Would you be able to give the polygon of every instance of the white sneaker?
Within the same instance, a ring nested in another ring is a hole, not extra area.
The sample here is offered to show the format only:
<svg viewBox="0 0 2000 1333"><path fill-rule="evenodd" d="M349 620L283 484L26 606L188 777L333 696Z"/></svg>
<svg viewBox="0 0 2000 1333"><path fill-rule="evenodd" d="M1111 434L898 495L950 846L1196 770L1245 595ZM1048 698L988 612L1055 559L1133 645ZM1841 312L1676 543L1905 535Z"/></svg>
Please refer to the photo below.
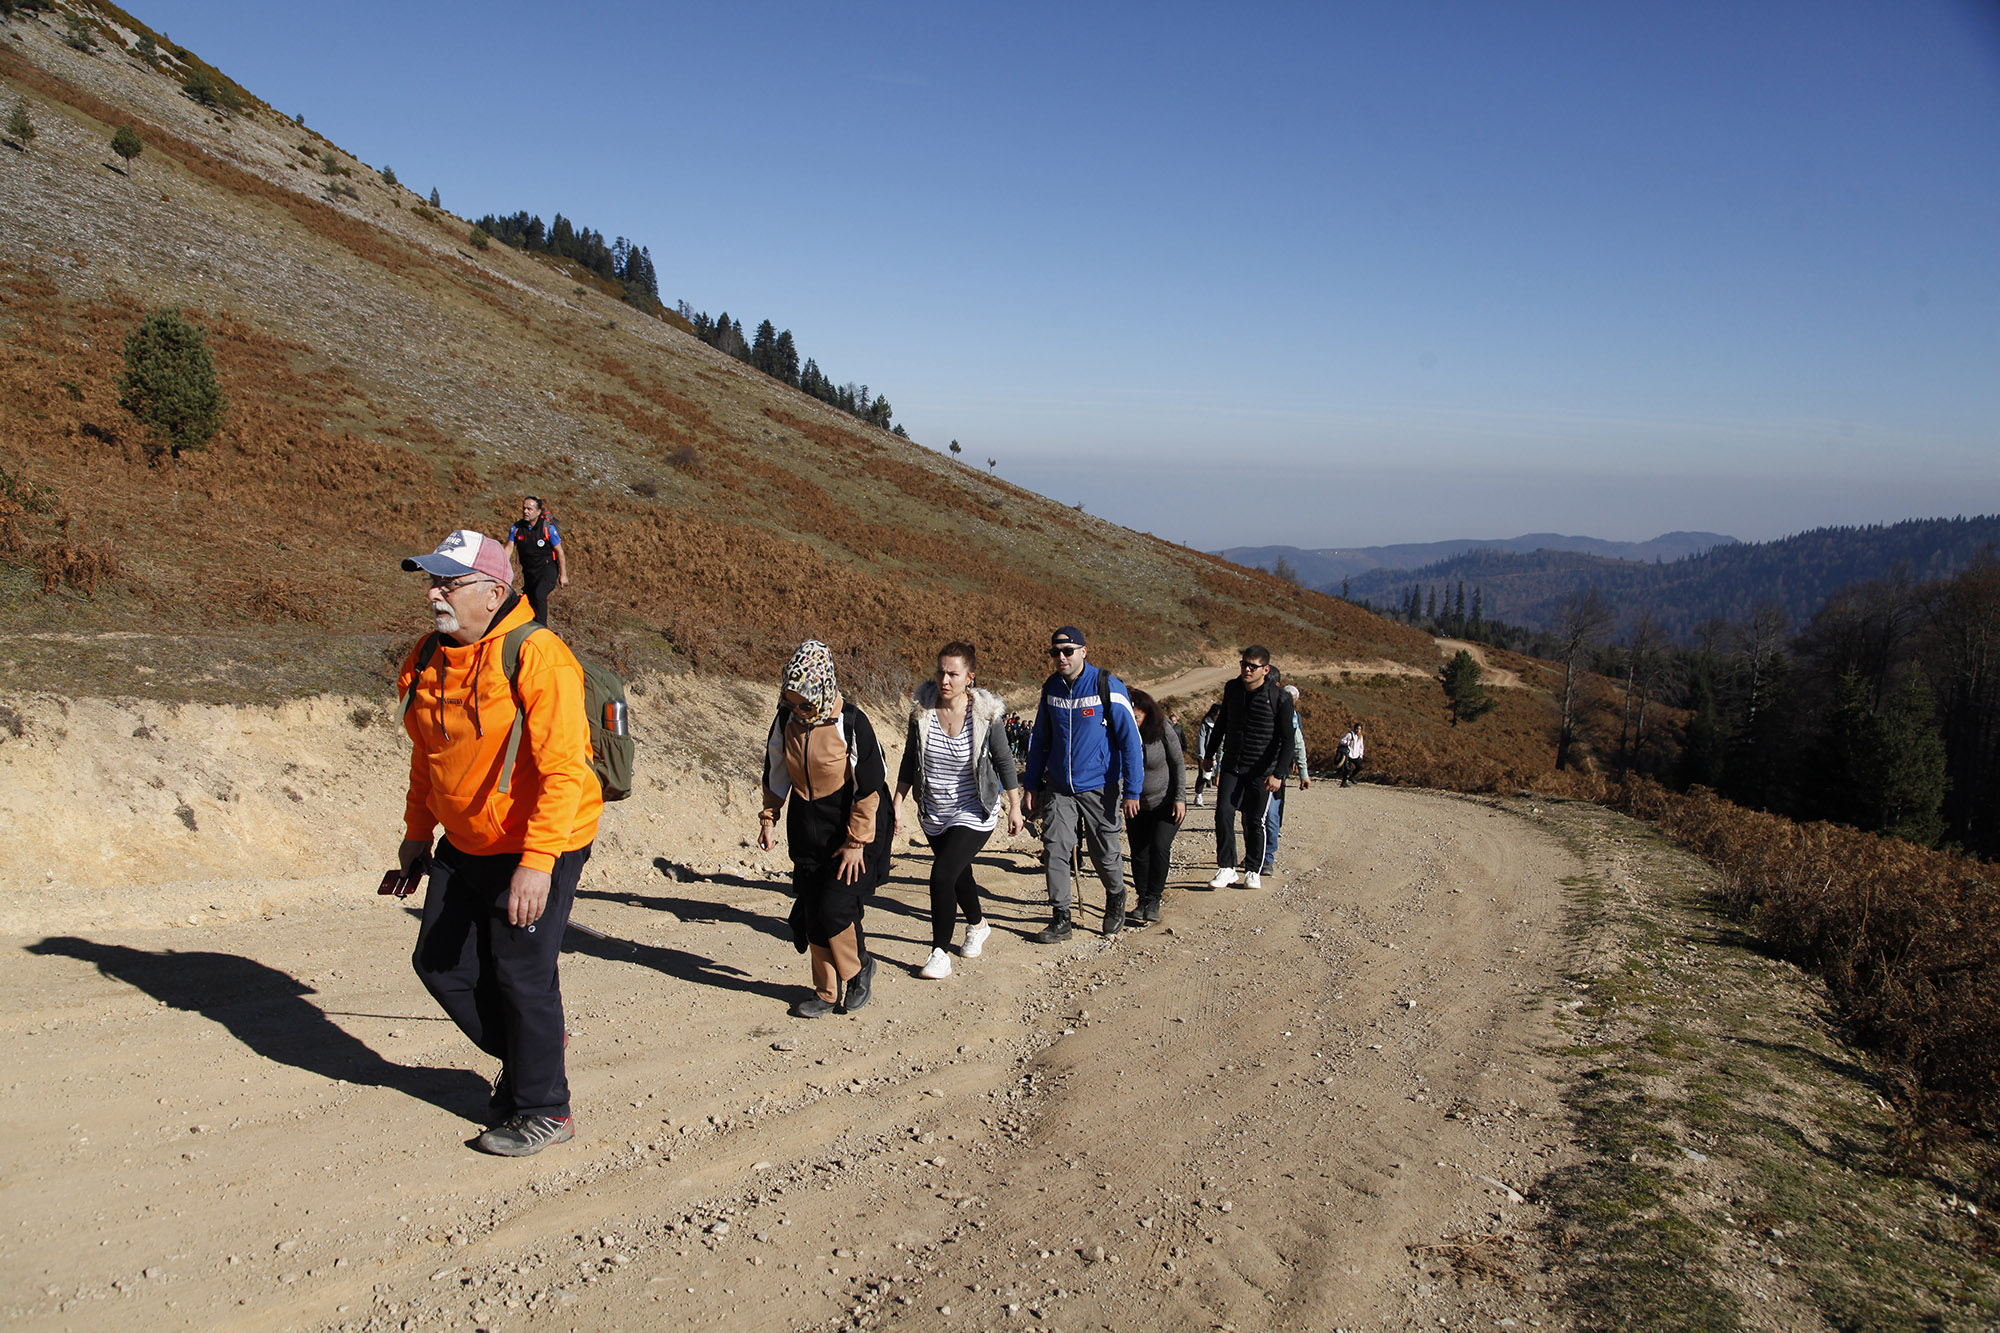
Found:
<svg viewBox="0 0 2000 1333"><path fill-rule="evenodd" d="M964 944L960 948L960 956L968 958L979 957L983 951L984 944L991 932L991 925L983 921L967 928Z"/></svg>
<svg viewBox="0 0 2000 1333"><path fill-rule="evenodd" d="M1244 888L1252 890L1262 889L1262 878L1260 872L1252 871L1246 874Z"/></svg>
<svg viewBox="0 0 2000 1333"><path fill-rule="evenodd" d="M1197 793L1194 800L1195 806L1200 807L1205 806L1205 794Z"/></svg>
<svg viewBox="0 0 2000 1333"><path fill-rule="evenodd" d="M924 966L920 969L919 976L926 979L944 979L952 974L952 966L949 954L942 948L934 948Z"/></svg>
<svg viewBox="0 0 2000 1333"><path fill-rule="evenodd" d="M1209 888L1218 889L1226 888L1235 884L1237 880L1237 871L1232 868L1225 867L1219 869L1210 882Z"/></svg>

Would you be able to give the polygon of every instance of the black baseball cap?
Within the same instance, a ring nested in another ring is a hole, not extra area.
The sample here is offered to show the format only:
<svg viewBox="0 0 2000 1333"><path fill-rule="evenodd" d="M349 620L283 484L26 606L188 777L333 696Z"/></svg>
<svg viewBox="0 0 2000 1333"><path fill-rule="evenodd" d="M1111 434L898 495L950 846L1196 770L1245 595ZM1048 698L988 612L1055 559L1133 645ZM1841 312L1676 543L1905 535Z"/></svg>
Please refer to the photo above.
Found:
<svg viewBox="0 0 2000 1333"><path fill-rule="evenodd" d="M1081 630L1073 626L1066 625L1055 630L1051 637L1051 646L1057 646L1067 643L1079 646L1087 646L1087 639Z"/></svg>

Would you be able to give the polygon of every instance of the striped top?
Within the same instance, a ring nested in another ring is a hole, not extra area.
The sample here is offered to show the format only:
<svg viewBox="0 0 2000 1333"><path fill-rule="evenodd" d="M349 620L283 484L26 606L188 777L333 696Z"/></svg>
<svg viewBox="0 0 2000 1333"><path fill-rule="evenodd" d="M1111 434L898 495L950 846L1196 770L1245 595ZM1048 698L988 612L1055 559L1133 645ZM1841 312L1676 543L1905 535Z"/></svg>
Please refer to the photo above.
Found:
<svg viewBox="0 0 2000 1333"><path fill-rule="evenodd" d="M972 751L972 720L969 713L957 737L947 735L936 710L929 711L924 749L924 778L925 800L919 814L924 834L932 838L954 826L989 832L997 826L997 810L990 813L981 808Z"/></svg>

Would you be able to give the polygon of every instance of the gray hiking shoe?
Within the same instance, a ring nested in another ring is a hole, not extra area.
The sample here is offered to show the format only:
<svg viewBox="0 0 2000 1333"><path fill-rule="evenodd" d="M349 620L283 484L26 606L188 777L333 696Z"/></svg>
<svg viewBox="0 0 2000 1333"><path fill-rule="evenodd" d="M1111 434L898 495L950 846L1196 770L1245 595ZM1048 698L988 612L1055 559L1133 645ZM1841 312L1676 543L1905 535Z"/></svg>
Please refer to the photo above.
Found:
<svg viewBox="0 0 2000 1333"><path fill-rule="evenodd" d="M516 1157L534 1155L551 1144L569 1141L574 1137L572 1118L516 1114L503 1123L482 1133L477 1140L477 1146L483 1151L497 1155Z"/></svg>

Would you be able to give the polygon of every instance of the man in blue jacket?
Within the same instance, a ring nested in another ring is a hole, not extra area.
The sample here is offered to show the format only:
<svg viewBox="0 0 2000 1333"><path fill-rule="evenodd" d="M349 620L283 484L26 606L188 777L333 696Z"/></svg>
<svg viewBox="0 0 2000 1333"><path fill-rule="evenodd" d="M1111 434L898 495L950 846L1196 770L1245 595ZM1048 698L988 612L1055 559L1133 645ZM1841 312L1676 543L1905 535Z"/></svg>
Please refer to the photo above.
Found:
<svg viewBox="0 0 2000 1333"><path fill-rule="evenodd" d="M1088 664L1085 635L1073 625L1055 630L1049 651L1056 668L1042 686L1022 782L1027 811L1043 815L1047 888L1053 909L1051 925L1033 937L1037 943L1058 943L1072 935L1070 860L1082 833L1098 866L1107 893L1104 934L1113 936L1123 929L1125 910L1122 857L1119 842L1121 789L1124 817L1137 817L1144 780L1144 751L1126 688L1114 675Z"/></svg>

